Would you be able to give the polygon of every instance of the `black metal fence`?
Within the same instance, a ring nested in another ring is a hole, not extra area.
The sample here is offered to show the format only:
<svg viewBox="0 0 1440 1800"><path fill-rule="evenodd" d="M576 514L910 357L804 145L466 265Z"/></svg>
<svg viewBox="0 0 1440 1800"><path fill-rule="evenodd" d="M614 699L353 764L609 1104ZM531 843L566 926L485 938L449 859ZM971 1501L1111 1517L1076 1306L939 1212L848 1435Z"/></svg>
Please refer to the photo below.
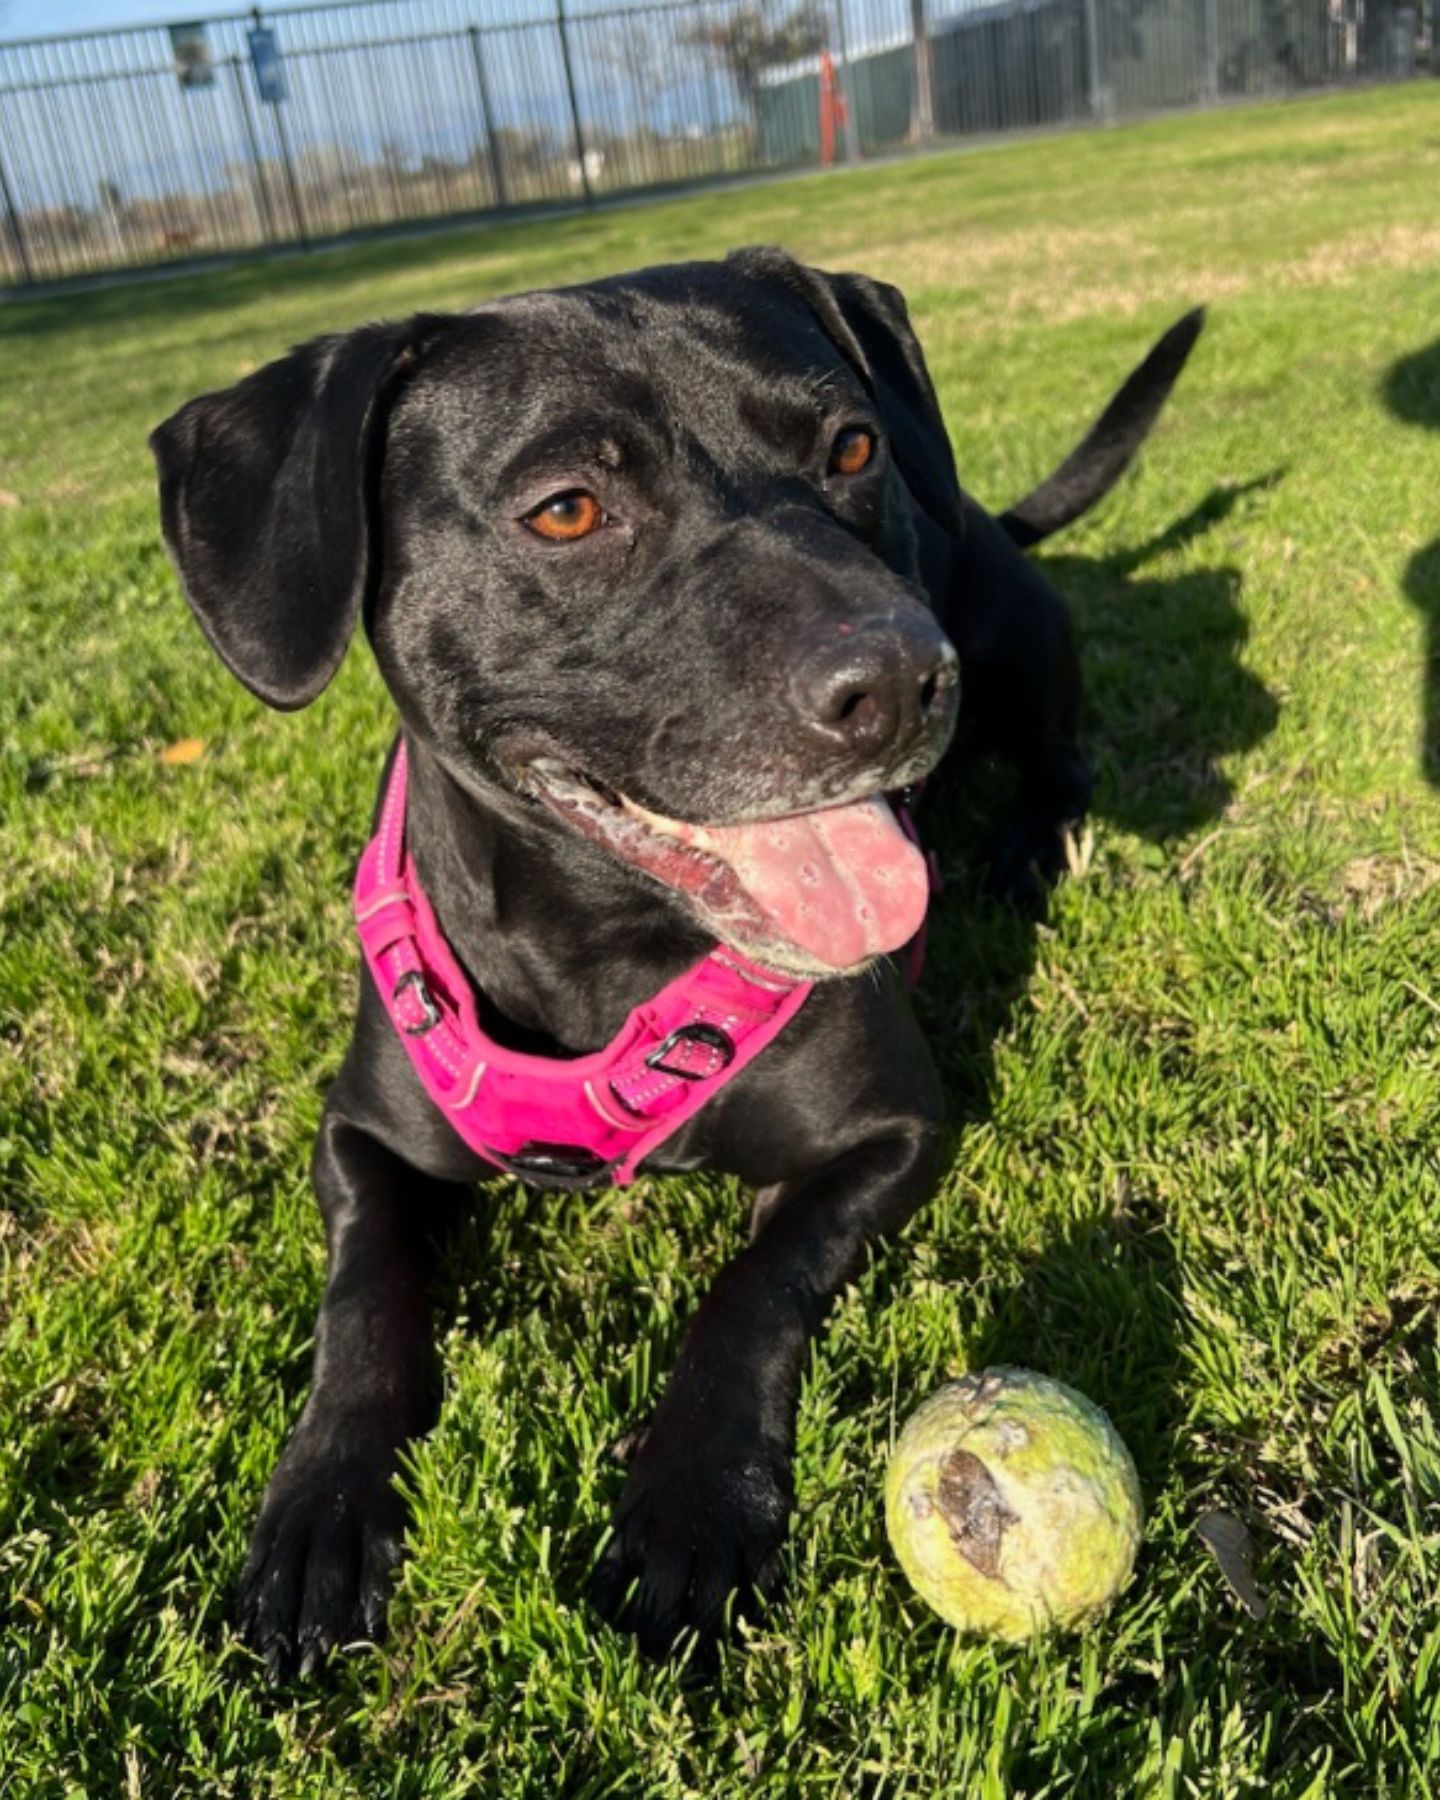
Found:
<svg viewBox="0 0 1440 1800"><path fill-rule="evenodd" d="M403 221L570 201L746 171L860 156L929 141L1436 72L1436 0L1225 0L649 0L619 7L575 0L533 0L545 10L482 23L472 0L351 0L345 4L227 15L192 23L0 43L0 282L14 285L284 243L304 243Z"/></svg>

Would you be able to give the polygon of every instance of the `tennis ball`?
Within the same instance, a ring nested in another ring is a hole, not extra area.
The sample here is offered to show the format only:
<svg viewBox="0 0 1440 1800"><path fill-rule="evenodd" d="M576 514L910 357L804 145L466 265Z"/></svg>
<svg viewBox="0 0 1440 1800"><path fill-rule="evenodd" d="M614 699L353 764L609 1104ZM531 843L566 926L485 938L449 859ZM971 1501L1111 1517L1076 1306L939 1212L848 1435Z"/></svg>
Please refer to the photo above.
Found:
<svg viewBox="0 0 1440 1800"><path fill-rule="evenodd" d="M946 1385L921 1405L904 1426L888 1470L885 1493L887 1530L898 1560L914 1588L947 1622L970 1633L1015 1643L1050 1627L1076 1627L1101 1611L1121 1590L1131 1574L1141 1532L1141 1499L1133 1460L1104 1413L1078 1392L1056 1380L1021 1368L997 1367Z"/></svg>

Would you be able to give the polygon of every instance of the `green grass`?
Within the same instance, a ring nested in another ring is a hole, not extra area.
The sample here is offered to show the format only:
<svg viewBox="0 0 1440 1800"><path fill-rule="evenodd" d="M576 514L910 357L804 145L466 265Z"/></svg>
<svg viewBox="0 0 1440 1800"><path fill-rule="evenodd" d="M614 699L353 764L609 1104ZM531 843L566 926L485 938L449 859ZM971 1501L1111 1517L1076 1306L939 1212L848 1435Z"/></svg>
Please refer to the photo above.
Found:
<svg viewBox="0 0 1440 1800"><path fill-rule="evenodd" d="M621 212L357 250L0 311L0 556L0 1791L25 1796L338 1796L1425 1795L1440 1785L1440 1437L1435 1415L1440 1294L1440 808L1422 757L1440 607L1440 87L1400 90L1023 144ZM180 600L155 529L145 431L176 404L323 328L765 239L899 282L911 295L969 485L1000 504L1047 470L1155 333L1192 301L1212 300L1211 326L1137 473L1049 557L1081 623L1101 784L1088 860L1037 933L987 909L975 893L968 800L933 825L952 883L920 1004L957 1102L952 1168L939 1199L846 1295L813 1359L801 1409L799 1500L784 1594L707 1687L645 1664L586 1613L580 1591L621 1477L605 1450L654 1394L700 1293L742 1238L745 1198L715 1177L579 1198L500 1190L478 1208L440 1294L448 1402L407 1476L417 1517L390 1643L349 1657L326 1684L273 1695L229 1631L229 1596L259 1493L302 1395L324 1254L304 1172L324 1088L344 1047L356 971L346 900L390 712L363 653L309 714L268 716L213 663ZM885 1547L879 1487L895 1423L941 1379L988 1360L1015 1360L1073 1381L1107 1407L1138 1459L1150 1517L1138 1578L1108 1620L1083 1639L1010 1652L960 1644L906 1592ZM1272 1610L1257 1624L1230 1601L1193 1525L1215 1503L1249 1521ZM173 768L157 752L191 735L204 758Z"/></svg>

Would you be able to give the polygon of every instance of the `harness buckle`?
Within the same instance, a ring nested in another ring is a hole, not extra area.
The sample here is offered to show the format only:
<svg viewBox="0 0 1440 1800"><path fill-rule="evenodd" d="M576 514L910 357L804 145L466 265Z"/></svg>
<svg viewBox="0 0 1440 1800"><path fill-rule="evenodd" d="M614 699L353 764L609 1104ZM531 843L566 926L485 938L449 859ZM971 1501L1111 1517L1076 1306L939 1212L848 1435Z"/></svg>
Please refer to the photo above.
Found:
<svg viewBox="0 0 1440 1800"><path fill-rule="evenodd" d="M484 1153L507 1171L536 1186L562 1189L583 1190L601 1184L612 1165L597 1153L584 1146L529 1140L513 1152L505 1153L488 1150Z"/></svg>
<svg viewBox="0 0 1440 1800"><path fill-rule="evenodd" d="M728 1067L735 1057L736 1047L727 1033L715 1026L698 1021L677 1028L653 1051L645 1059L645 1066L655 1071L689 1081L697 1081L714 1077ZM704 1046L721 1059L717 1065L707 1070L696 1070L670 1064L665 1058L681 1043L694 1043Z"/></svg>
<svg viewBox="0 0 1440 1800"><path fill-rule="evenodd" d="M414 993L422 1008L422 1019L416 1023L403 1025L403 1029L408 1036L423 1036L442 1022L442 1013L429 989L422 970L408 970L398 978L392 991L392 1005L397 1004L404 992L409 991Z"/></svg>

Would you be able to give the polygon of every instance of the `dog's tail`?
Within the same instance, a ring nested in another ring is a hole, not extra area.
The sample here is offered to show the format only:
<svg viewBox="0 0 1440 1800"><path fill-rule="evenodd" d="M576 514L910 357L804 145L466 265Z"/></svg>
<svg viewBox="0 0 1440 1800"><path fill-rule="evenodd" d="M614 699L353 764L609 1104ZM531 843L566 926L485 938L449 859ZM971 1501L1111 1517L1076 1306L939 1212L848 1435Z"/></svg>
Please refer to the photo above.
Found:
<svg viewBox="0 0 1440 1800"><path fill-rule="evenodd" d="M1069 524L1095 504L1117 482L1150 431L1204 326L1205 308L1199 307L1186 314L1162 336L1139 366L1128 377L1079 446L1042 484L1001 516L999 522L1016 545L1026 549Z"/></svg>

